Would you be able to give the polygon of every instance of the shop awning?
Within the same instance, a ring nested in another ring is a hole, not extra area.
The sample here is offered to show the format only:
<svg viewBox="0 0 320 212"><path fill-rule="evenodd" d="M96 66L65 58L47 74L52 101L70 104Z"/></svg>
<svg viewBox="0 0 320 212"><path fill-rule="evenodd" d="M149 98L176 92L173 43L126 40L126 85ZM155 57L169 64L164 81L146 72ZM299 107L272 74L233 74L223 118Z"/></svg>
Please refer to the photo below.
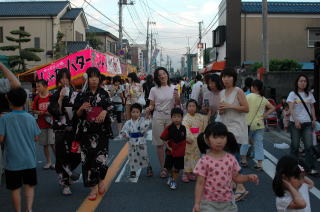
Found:
<svg viewBox="0 0 320 212"><path fill-rule="evenodd" d="M226 65L226 61L218 61L216 62L210 63L210 64L206 66L207 67L203 69L199 72L201 73L203 73L218 71L223 71Z"/></svg>

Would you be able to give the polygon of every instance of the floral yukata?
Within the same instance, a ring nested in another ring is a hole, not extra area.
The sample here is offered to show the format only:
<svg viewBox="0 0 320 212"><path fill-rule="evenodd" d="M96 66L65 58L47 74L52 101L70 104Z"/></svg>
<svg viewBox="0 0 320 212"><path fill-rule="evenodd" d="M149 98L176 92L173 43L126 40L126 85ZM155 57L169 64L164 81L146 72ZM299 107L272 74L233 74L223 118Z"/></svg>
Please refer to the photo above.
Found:
<svg viewBox="0 0 320 212"><path fill-rule="evenodd" d="M76 111L80 108L83 103L88 102L91 104L91 109L87 111L84 111L82 116L80 117L80 121L78 125L77 134L78 140L80 141L81 151L81 155L82 169L84 184L87 187L92 187L98 184L102 180L103 180L107 172L108 166L108 146L109 142L108 140L112 134L111 129L111 121L109 115L107 114L103 123L97 123L93 121L100 113L103 110L109 111L111 104L110 98L107 92L103 88L99 88L94 95L89 89L85 92L79 94L76 99L74 109Z"/></svg>
<svg viewBox="0 0 320 212"><path fill-rule="evenodd" d="M145 138L147 130L149 129L151 120L142 117L137 120L128 120L123 127L120 134L124 137L128 139L129 147L129 155L128 153L130 171L138 172L137 171L138 169L148 167L149 165L149 158L147 149L146 138Z"/></svg>
<svg viewBox="0 0 320 212"><path fill-rule="evenodd" d="M183 119L183 124L186 128L186 130L187 140L193 141L190 145L187 141L186 147L186 149L184 159L184 172L192 172L196 165L200 157L200 152L197 143L197 138L200 133L204 132L206 126L208 121L206 116L204 116L198 113L196 113L196 114L192 116L193 115L187 114Z"/></svg>

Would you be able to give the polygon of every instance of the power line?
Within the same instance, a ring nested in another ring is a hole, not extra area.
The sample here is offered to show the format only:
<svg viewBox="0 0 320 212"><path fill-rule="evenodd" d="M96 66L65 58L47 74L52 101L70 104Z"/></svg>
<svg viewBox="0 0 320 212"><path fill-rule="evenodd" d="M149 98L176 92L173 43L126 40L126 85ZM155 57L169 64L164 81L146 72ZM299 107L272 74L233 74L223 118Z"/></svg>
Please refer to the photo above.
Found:
<svg viewBox="0 0 320 212"><path fill-rule="evenodd" d="M134 20L134 19L128 7L126 7L129 13L131 19L135 26L137 30L140 34L144 35L145 34L141 32L138 27Z"/></svg>
<svg viewBox="0 0 320 212"><path fill-rule="evenodd" d="M140 16L137 11L135 5L133 5L133 10L141 25L144 29L146 32L146 28L143 22L142 23L142 18L141 20Z"/></svg>
<svg viewBox="0 0 320 212"><path fill-rule="evenodd" d="M100 14L109 20L109 21L118 26L118 24L112 20L111 19L101 12L99 10L86 0L84 0L85 2Z"/></svg>
<svg viewBox="0 0 320 212"><path fill-rule="evenodd" d="M149 10L151 10L156 13L161 17L167 20L168 21L169 21L178 25L189 27L195 28L194 27L196 26L187 25L180 23L177 22L168 18L155 10L148 5L145 4L143 0L142 3L146 5L147 8L148 6Z"/></svg>
<svg viewBox="0 0 320 212"><path fill-rule="evenodd" d="M187 21L191 21L192 22L197 23L197 21L191 20L178 15L175 16L180 17L178 18L183 19ZM155 3L157 2L152 0L150 1L157 5L157 7L159 7L165 10L167 10L167 8L165 8L159 4L157 3ZM167 12L168 14L175 15L175 14L171 12L169 12L171 13Z"/></svg>

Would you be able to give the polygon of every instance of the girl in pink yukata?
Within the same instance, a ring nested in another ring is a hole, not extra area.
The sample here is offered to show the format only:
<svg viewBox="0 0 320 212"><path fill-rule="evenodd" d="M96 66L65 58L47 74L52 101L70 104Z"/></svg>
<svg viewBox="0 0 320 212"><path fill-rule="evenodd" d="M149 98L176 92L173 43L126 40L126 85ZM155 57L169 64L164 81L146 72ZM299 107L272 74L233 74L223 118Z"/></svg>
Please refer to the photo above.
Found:
<svg viewBox="0 0 320 212"><path fill-rule="evenodd" d="M193 212L234 212L238 211L232 191L232 182L239 183L244 183L249 181L258 184L259 180L257 175L253 174L245 175L239 174L240 167L235 157L231 155L240 150L233 134L229 132L224 124L219 122L215 122L208 125L205 130L205 142L211 148L198 162L193 173L197 175L197 180L195 190L195 200Z"/></svg>

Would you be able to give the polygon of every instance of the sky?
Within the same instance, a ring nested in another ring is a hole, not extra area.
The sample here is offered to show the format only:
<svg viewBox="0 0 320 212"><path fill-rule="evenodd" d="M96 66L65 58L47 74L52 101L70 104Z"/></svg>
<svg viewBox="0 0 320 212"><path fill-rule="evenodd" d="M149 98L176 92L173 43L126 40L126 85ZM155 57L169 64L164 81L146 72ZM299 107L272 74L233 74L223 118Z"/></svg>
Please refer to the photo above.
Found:
<svg viewBox="0 0 320 212"><path fill-rule="evenodd" d="M134 0L134 5L128 5L123 7L123 25L125 33L123 38L127 38L131 44L146 44L147 24L148 19L156 24L150 24L150 32L152 32L157 48L162 50L163 60L162 65L166 64L167 54L172 61L173 67L180 68L180 62L181 58L187 51L187 47L190 46L192 54L196 52L196 46L199 36L199 26L198 22L203 21L202 28L203 37L202 42L206 43L208 48L212 46L212 32L217 26L216 16L221 0ZM89 24L90 25L106 30L118 37L119 9L118 4L118 0L70 0L72 7L83 7ZM316 0L292 0L289 2L319 2ZM250 2L255 0L242 0ZM275 0L268 0L269 3ZM131 0L126 1L131 3ZM158 61L161 59L158 56ZM277 1L286 2L282 0Z"/></svg>

